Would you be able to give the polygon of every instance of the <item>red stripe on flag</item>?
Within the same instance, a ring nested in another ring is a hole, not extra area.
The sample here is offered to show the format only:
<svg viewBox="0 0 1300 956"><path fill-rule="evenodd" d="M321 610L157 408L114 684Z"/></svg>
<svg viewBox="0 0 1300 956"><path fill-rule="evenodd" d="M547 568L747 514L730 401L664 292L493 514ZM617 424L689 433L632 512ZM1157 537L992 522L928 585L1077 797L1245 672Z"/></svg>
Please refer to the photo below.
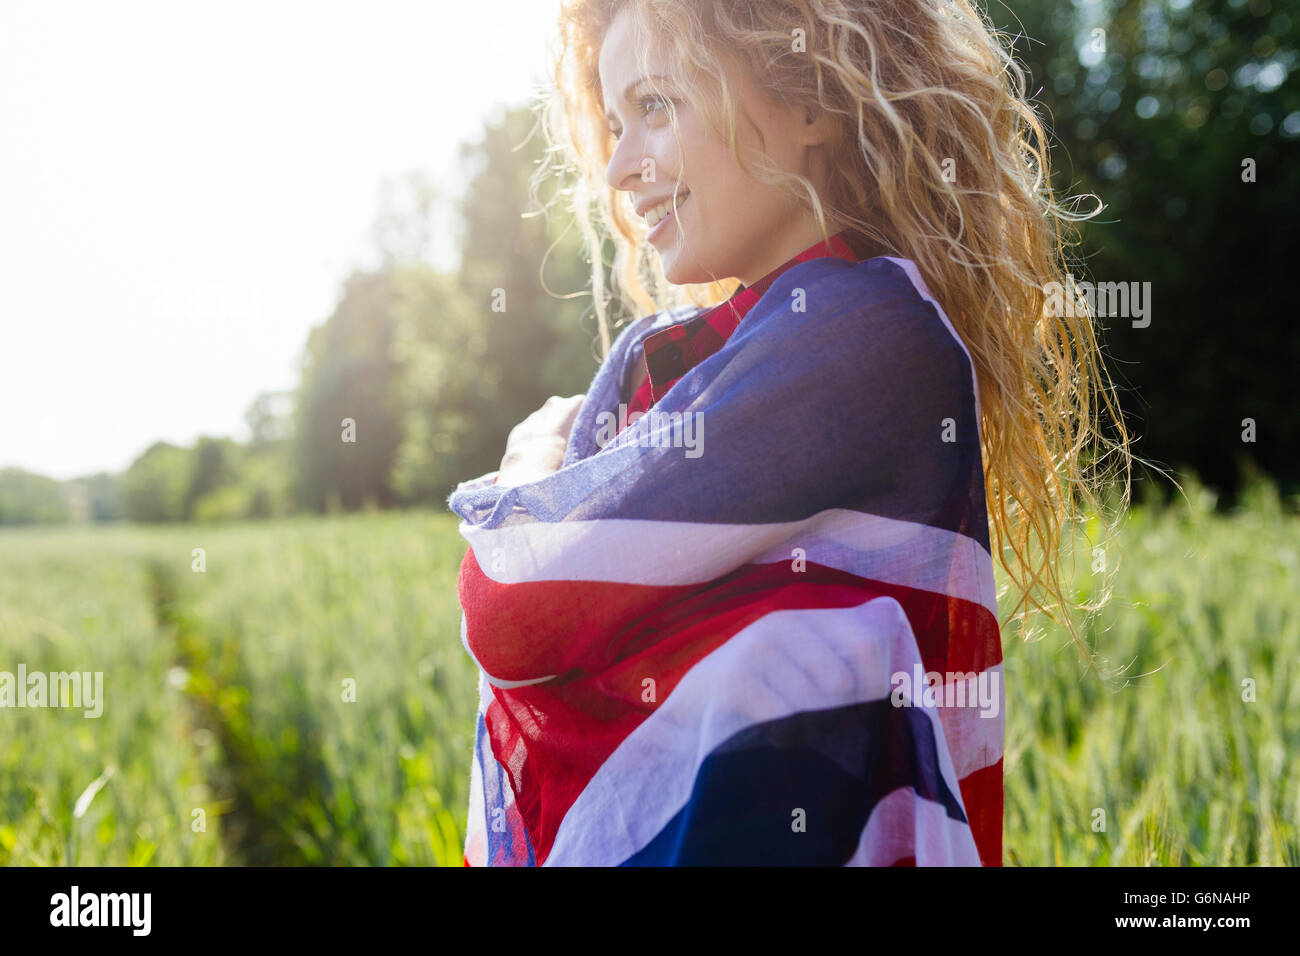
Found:
<svg viewBox="0 0 1300 956"><path fill-rule="evenodd" d="M959 781L963 801L983 866L1001 866L1004 798L1003 758L999 758L995 763L975 771Z"/></svg>
<svg viewBox="0 0 1300 956"><path fill-rule="evenodd" d="M853 606L882 595L895 597L902 606L917 638L923 664L927 670L977 672L1002 661L1001 644L996 618L979 603L930 591L881 582L810 562L803 571L794 571L791 562L744 566L711 583L670 586L610 582L554 580L502 584L485 575L470 548L460 567L459 592L468 623L466 639L477 661L489 675L501 681L527 680L574 671L596 672L659 640L669 629L754 600L755 592L770 590L779 599L764 598L762 614L778 609Z"/></svg>

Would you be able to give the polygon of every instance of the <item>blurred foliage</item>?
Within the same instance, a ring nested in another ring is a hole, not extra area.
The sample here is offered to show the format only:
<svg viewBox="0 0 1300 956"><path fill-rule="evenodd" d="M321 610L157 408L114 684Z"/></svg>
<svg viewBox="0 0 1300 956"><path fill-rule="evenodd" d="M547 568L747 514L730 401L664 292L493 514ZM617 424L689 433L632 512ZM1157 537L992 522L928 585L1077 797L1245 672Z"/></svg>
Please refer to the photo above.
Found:
<svg viewBox="0 0 1300 956"><path fill-rule="evenodd" d="M105 472L76 479L64 483L72 506L74 520L104 522L119 520L124 516L121 499L120 476Z"/></svg>
<svg viewBox="0 0 1300 956"><path fill-rule="evenodd" d="M131 464L122 478L122 497L124 511L131 520L143 522L179 521L186 518L186 500L191 481L192 451L166 442L156 442Z"/></svg>
<svg viewBox="0 0 1300 956"><path fill-rule="evenodd" d="M335 312L309 335L302 379L297 397L294 458L300 505L316 511L392 505L395 499L389 479L401 439L402 413L397 387L400 368L393 355L393 318L394 274L388 271L369 273L357 271L348 278Z"/></svg>
<svg viewBox="0 0 1300 956"><path fill-rule="evenodd" d="M51 478L16 468L0 468L0 524L58 523L68 520L68 507L58 481Z"/></svg>
<svg viewBox="0 0 1300 956"><path fill-rule="evenodd" d="M1271 0L1092 0L1061 3L1040 1L989 4L991 18L1011 36L1054 133L1055 188L1070 195L1094 193L1107 207L1081 230L1083 265L1094 281L1151 282L1150 326L1136 329L1128 319L1103 320L1110 369L1120 388L1128 426L1142 438L1137 450L1163 466L1191 467L1230 504L1249 472L1249 460L1276 479L1287 497L1300 490L1300 421L1289 385L1300 360L1300 327L1284 313L1280 296L1295 253L1295 231L1300 209L1300 85L1296 81L1300 43L1300 8ZM1254 418L1259 436L1253 445L1241 441L1244 418ZM1255 182L1242 181L1247 159L1254 163Z"/></svg>
<svg viewBox="0 0 1300 956"><path fill-rule="evenodd" d="M546 214L529 199L529 178L542 156L542 141L530 133L535 120L528 109L514 109L487 126L483 138L462 150L472 176L459 210L463 225L460 266L452 276L439 274L424 262L431 202L428 184L418 175L389 186L375 230L383 263L379 272L354 275L334 316L311 336L311 357L299 395L299 482L304 506L320 511L333 493L344 510L370 499L379 505L440 503L458 480L496 469L510 429L552 395L583 393L596 369L593 326L583 328L585 297L557 298L582 291L587 279L575 230L563 231L560 214ZM358 421L358 442L350 448L339 441L339 422L345 415ZM344 331L365 328L365 336Z"/></svg>
<svg viewBox="0 0 1300 956"><path fill-rule="evenodd" d="M504 442L491 441L493 431L501 436L553 394L567 395L584 392L596 368L594 314L590 314L589 277L576 228L563 228L570 215L558 201L549 214L530 200L528 182L543 155L543 144L532 112L516 108L488 127L481 142L465 148L464 157L477 168L461 208L464 224L458 281L477 312L483 329L486 361L485 377L494 406L484 424L490 469L499 463ZM503 295L504 311L493 311L498 289Z"/></svg>
<svg viewBox="0 0 1300 956"><path fill-rule="evenodd" d="M220 493L237 482L244 455L241 446L229 438L214 438L203 436L197 440L191 454L189 483L182 506L184 517L194 517L201 500Z"/></svg>
<svg viewBox="0 0 1300 956"><path fill-rule="evenodd" d="M486 341L480 318L454 278L423 268L407 268L398 273L395 309L397 352L403 366L405 409L404 433L393 475L395 488L405 503L438 500L461 475L491 470L496 463L485 463L486 442L479 432L479 408L490 401L485 377Z"/></svg>
<svg viewBox="0 0 1300 956"><path fill-rule="evenodd" d="M1300 328L1279 307L1300 203L1300 86L1296 81L1300 14L1273 0L1034 0L988 6L991 19L1011 39L1053 142L1053 181L1059 197L1099 197L1105 209L1080 227L1073 274L1078 281L1150 283L1150 325L1136 329L1128 317L1101 317L1099 335L1138 454L1177 474L1194 472L1229 505L1255 470L1271 475L1288 502L1300 493L1300 424L1288 387L1300 359ZM426 262L439 190L418 172L384 184L372 231L379 265L347 277L333 313L309 335L297 389L258 396L245 415L252 438L244 447L206 436L186 450L162 442L146 450L121 477L99 476L58 484L10 470L0 475L0 524L37 521L230 519L377 506L440 504L457 482L497 468L509 430L550 396L582 393L599 363L587 268L559 179L545 187L554 208L544 212L530 197L529 180L545 153L533 112L517 107L486 122L482 137L461 149L469 179L458 206L460 263L453 274L440 274ZM1254 421L1256 441L1242 440L1246 419ZM354 422L355 441L344 441L344 419Z"/></svg>

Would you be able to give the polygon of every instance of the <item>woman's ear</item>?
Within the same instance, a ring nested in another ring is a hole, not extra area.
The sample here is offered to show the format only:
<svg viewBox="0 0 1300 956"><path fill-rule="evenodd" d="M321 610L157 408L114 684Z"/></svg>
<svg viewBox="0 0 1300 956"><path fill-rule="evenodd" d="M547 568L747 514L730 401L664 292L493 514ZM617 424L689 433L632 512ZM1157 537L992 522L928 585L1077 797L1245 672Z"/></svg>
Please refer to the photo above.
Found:
<svg viewBox="0 0 1300 956"><path fill-rule="evenodd" d="M803 114L802 135L801 139L804 145L814 146L826 144L833 137L833 125L829 113L814 106L804 106Z"/></svg>

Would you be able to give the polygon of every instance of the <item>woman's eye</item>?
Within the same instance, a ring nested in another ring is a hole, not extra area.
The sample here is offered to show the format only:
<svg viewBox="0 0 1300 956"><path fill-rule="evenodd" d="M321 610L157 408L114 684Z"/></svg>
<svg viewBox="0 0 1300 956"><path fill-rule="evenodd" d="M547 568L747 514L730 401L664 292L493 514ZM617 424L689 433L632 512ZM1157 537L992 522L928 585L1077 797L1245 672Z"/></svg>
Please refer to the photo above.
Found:
<svg viewBox="0 0 1300 956"><path fill-rule="evenodd" d="M653 113L663 113L667 111L669 104L663 97L646 95L639 102L642 115L647 116ZM658 106L659 109L648 108L648 106Z"/></svg>
<svg viewBox="0 0 1300 956"><path fill-rule="evenodd" d="M641 98L638 102L639 112L642 117L648 117L659 114L667 114L670 104L669 100L660 96L648 95ZM621 138L623 130L610 127L610 134L616 140Z"/></svg>

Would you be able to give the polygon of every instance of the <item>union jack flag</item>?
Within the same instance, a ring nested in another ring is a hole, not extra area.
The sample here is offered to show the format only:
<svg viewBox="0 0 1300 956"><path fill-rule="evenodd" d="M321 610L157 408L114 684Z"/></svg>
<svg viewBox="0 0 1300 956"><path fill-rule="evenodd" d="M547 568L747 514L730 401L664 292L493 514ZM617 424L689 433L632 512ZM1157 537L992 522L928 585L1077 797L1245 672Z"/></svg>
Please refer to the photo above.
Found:
<svg viewBox="0 0 1300 956"><path fill-rule="evenodd" d="M686 371L644 416L620 431L606 427L619 410L624 372L644 338L701 313L681 308L641 318L621 332L582 402L559 472L517 487L494 484L495 473L461 484L448 500L469 545L459 576L463 643L479 667L479 698L464 863L473 865L1000 865L1003 799L1003 668L983 478L978 391L969 353L911 260L880 256L859 262L831 256L795 263L772 282L723 346Z"/></svg>

